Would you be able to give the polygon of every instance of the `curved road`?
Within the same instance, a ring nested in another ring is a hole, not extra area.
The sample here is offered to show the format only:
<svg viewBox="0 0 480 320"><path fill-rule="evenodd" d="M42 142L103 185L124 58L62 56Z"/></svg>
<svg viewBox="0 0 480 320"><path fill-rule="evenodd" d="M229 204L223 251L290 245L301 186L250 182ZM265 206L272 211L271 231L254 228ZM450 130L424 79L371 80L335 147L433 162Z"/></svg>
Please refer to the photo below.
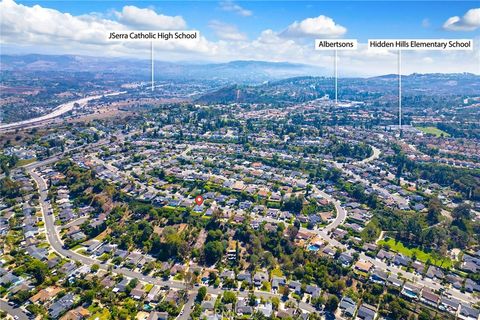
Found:
<svg viewBox="0 0 480 320"><path fill-rule="evenodd" d="M372 156L369 157L359 161L354 162L354 164L364 164L370 162L379 158L381 151L376 147L372 145L370 145L373 151L373 152Z"/></svg>
<svg viewBox="0 0 480 320"><path fill-rule="evenodd" d="M336 212L336 216L334 220L329 224L322 229L325 233L328 233L334 230L340 225L344 223L347 214L345 210L341 205L340 201L334 198L330 195L319 189L315 186L313 186L312 191L317 194L318 194L329 201L330 202L334 204Z"/></svg>
<svg viewBox="0 0 480 320"><path fill-rule="evenodd" d="M49 205L46 201L47 195L47 186L45 180L33 170L36 168L59 159L55 157L44 161L30 164L25 167L37 184L39 189L41 209L44 219L48 241L55 252L62 256L82 263L82 264L90 266L97 263L102 270L108 270L111 266L89 257L64 249L61 241L54 224L54 216L47 214ZM344 222L346 218L346 212L341 205L339 201L315 187L313 191L333 202L337 212L337 216L333 222L321 230L313 230L319 235L333 246L346 249L345 245L330 237L327 233L333 230ZM440 289L441 285L427 279L421 279L416 275L397 268L393 266L388 266L382 261L366 256L362 252L360 259L369 261L377 268L385 270L391 270L392 273L400 273L409 280L424 286L436 289ZM136 278L144 282L156 285L179 289L186 289L185 283L177 281L166 281L124 268L116 268L111 271L131 278ZM456 290L448 289L448 291L453 297L467 302L472 301L470 296ZM254 293L258 296L266 298L275 297L281 297L278 294L256 290ZM309 312L314 312L317 310L308 303L300 302L298 307ZM214 294L220 294L224 291L220 288L207 287L209 293ZM195 286L189 293L189 300L187 304L191 305L192 295L199 289ZM191 311L187 306L181 318L186 319ZM238 292L239 297L248 297L249 291ZM371 156L368 161L375 160Z"/></svg>
<svg viewBox="0 0 480 320"><path fill-rule="evenodd" d="M394 194L382 187L375 183L372 183L356 174L346 167L346 163L341 163L334 161L329 161L333 164L335 168L342 170L345 174L351 177L358 182L360 182L365 185L370 185L373 189L382 194L389 197L395 201L400 207L408 206L408 201L404 198L398 194ZM379 158L381 152L377 147L371 146L373 150L373 154L369 157L360 161L354 162L351 164L356 165L362 165L370 162Z"/></svg>
<svg viewBox="0 0 480 320"><path fill-rule="evenodd" d="M55 220L53 214L47 214L49 211L49 205L46 201L48 191L46 181L33 170L43 164L35 163L25 168L37 184L40 195L39 199L41 206L41 210L44 220L48 242L54 251L61 256L76 261L78 261L84 265L91 266L94 264L98 264L102 270L108 270L113 265L105 264L100 261L63 248L59 235L55 227ZM166 281L124 268L114 268L111 272L131 278L136 278L142 281L150 284L179 289L186 289L186 284L182 282L169 280ZM281 297L281 295L269 292L260 291L254 290L255 295L265 298L277 297ZM299 306L300 308L309 312L316 312L315 308L309 304L300 301ZM220 288L206 287L209 293L218 295L224 291ZM248 291L240 291L237 296L247 298L250 292ZM191 310L185 307L185 314L181 317L188 316ZM199 289L195 287L189 293L194 293ZM191 301L187 304L191 305ZM296 301L292 299L290 301Z"/></svg>
<svg viewBox="0 0 480 320"><path fill-rule="evenodd" d="M47 238L53 250L61 256L67 258L80 262L85 265L92 266L93 264L97 264L101 267L99 268L107 271L111 265L104 264L100 261L63 248L63 244L55 227L55 220L53 214L47 214L49 211L49 205L46 201L47 197L47 185L44 179L29 167L27 170L31 176L36 182L40 192L40 197L41 209L44 219ZM113 273L121 274L128 277L137 278L142 281L160 285L166 285L180 289L185 289L185 285L183 282L173 281L164 281L124 268L116 268Z"/></svg>
<svg viewBox="0 0 480 320"><path fill-rule="evenodd" d="M336 240L330 237L329 233L335 230L338 226L342 225L345 221L347 216L347 212L341 205L340 201L336 199L330 195L319 189L314 185L312 189L315 194L317 194L326 199L330 202L334 204L336 212L336 216L334 220L329 224L320 230L314 230L317 234L334 246L345 249L345 246ZM379 158L381 152L377 147L371 146L373 150L373 155L361 161L355 162L355 164L364 164L370 162ZM345 171L342 165L334 161L335 166Z"/></svg>

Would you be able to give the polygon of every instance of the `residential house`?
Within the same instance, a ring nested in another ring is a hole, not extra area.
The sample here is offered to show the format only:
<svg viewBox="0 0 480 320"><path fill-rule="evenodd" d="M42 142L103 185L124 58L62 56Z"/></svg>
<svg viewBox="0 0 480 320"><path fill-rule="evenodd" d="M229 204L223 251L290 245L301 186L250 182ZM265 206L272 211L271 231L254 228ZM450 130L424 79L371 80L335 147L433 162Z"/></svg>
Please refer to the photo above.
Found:
<svg viewBox="0 0 480 320"><path fill-rule="evenodd" d="M387 279L387 283L392 286L397 288L401 288L403 284L403 280L401 280L395 275L394 274L390 274Z"/></svg>
<svg viewBox="0 0 480 320"><path fill-rule="evenodd" d="M357 313L357 317L358 319L367 320L374 320L376 316L376 308L370 305L363 303L359 308Z"/></svg>
<svg viewBox="0 0 480 320"><path fill-rule="evenodd" d="M313 297L315 298L320 296L321 290L320 288L315 285L307 285L305 289L305 293L309 294Z"/></svg>
<svg viewBox="0 0 480 320"><path fill-rule="evenodd" d="M248 272L242 272L237 275L237 280L242 282L244 281L249 284L253 283L252 282L252 278L250 273Z"/></svg>
<svg viewBox="0 0 480 320"><path fill-rule="evenodd" d="M139 282L135 288L131 290L130 295L133 298L137 300L139 300L143 298L145 294L145 291L143 287L143 284L140 283Z"/></svg>
<svg viewBox="0 0 480 320"><path fill-rule="evenodd" d="M241 316L242 315L250 315L253 313L253 309L252 307L248 305L246 300L240 300L237 302L236 309L236 313Z"/></svg>
<svg viewBox="0 0 480 320"><path fill-rule="evenodd" d="M341 313L342 316L347 317L353 317L355 313L356 305L355 301L354 301L349 297L344 296L341 300L339 306Z"/></svg>
<svg viewBox="0 0 480 320"><path fill-rule="evenodd" d="M57 287L48 287L46 288L41 290L31 297L29 298L30 302L35 303L39 302L41 303L45 303L49 301L55 297L61 290L61 288Z"/></svg>
<svg viewBox="0 0 480 320"><path fill-rule="evenodd" d="M286 278L284 277L273 276L272 279L272 284L271 286L273 290L277 290L281 287L285 286L286 284Z"/></svg>
<svg viewBox="0 0 480 320"><path fill-rule="evenodd" d="M289 284L289 288L295 292L296 294L300 294L301 292L301 283L298 281L290 281Z"/></svg>
<svg viewBox="0 0 480 320"><path fill-rule="evenodd" d="M480 317L480 311L479 309L475 309L469 306L462 304L460 307L460 312L459 310L458 318L464 320L478 320Z"/></svg>
<svg viewBox="0 0 480 320"><path fill-rule="evenodd" d="M81 306L67 312L65 315L60 318L60 320L79 320L86 319L90 316L90 312L86 309Z"/></svg>
<svg viewBox="0 0 480 320"><path fill-rule="evenodd" d="M394 258L394 254L390 252L386 251L382 249L380 249L376 257L381 260L387 260L389 261L393 259Z"/></svg>
<svg viewBox="0 0 480 320"><path fill-rule="evenodd" d="M371 262L362 260L358 260L360 261L357 261L354 268L360 272L369 273L373 266L373 265Z"/></svg>
<svg viewBox="0 0 480 320"><path fill-rule="evenodd" d="M393 263L396 265L401 266L408 267L411 262L411 259L408 257L401 254L396 254L393 260Z"/></svg>
<svg viewBox="0 0 480 320"><path fill-rule="evenodd" d="M427 289L423 289L421 293L420 301L421 301L424 303L434 307L437 307L440 301L440 297L436 294Z"/></svg>
<svg viewBox="0 0 480 320"><path fill-rule="evenodd" d="M129 282L130 281L126 278L123 278L120 282L116 284L112 291L116 293L117 292L124 292Z"/></svg>
<svg viewBox="0 0 480 320"><path fill-rule="evenodd" d="M381 270L376 270L371 274L370 279L371 281L375 283L384 284L386 283L388 277L387 273Z"/></svg>
<svg viewBox="0 0 480 320"><path fill-rule="evenodd" d="M75 297L72 293L67 293L67 294L56 301L48 308L49 315L53 318L57 318L68 310L73 306Z"/></svg>
<svg viewBox="0 0 480 320"><path fill-rule="evenodd" d="M405 297L412 299L419 299L421 288L411 283L407 282L404 286L401 292Z"/></svg>
<svg viewBox="0 0 480 320"><path fill-rule="evenodd" d="M452 314L456 314L460 305L460 302L452 298L442 297L440 301L439 308L441 310L446 311Z"/></svg>
<svg viewBox="0 0 480 320"><path fill-rule="evenodd" d="M258 287L262 285L263 282L268 281L268 274L267 274L264 272L256 272L254 276L254 285Z"/></svg>
<svg viewBox="0 0 480 320"><path fill-rule="evenodd" d="M270 318L272 315L273 311L273 307L272 303L269 302L264 304L259 304L257 308L257 311L261 313L264 316L268 318Z"/></svg>

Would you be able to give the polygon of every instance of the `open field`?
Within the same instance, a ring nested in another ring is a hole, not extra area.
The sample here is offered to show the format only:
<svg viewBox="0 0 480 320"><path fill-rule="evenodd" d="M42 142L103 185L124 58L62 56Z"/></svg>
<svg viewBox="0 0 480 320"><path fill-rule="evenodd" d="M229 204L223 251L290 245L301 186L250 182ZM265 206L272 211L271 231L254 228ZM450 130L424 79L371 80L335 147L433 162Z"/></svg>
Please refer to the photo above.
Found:
<svg viewBox="0 0 480 320"><path fill-rule="evenodd" d="M377 243L380 245L388 245L391 250L402 254L411 258L415 255L417 260L426 263L429 259L431 264L441 267L446 268L452 267L452 262L450 259L443 257L436 257L430 253L425 252L418 248L410 248L406 246L400 242L396 242L395 239L389 238L384 239L386 240L381 240Z"/></svg>
<svg viewBox="0 0 480 320"><path fill-rule="evenodd" d="M22 159L18 161L17 166L18 167L19 167L32 163L36 161L36 158L31 158L33 159Z"/></svg>
<svg viewBox="0 0 480 320"><path fill-rule="evenodd" d="M437 137L441 137L443 133L444 138L445 137L449 137L450 136L448 133L437 128L435 127L430 126L426 127L415 127L419 130L427 134L431 134L436 136Z"/></svg>

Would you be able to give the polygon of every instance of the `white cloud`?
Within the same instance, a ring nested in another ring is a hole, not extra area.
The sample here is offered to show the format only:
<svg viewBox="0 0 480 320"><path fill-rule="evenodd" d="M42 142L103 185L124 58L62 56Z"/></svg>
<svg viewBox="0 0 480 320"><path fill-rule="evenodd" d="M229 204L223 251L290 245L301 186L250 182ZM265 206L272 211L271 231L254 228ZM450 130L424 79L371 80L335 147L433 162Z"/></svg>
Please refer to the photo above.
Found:
<svg viewBox="0 0 480 320"><path fill-rule="evenodd" d="M141 42L110 42L106 39L111 31L131 30L133 28L140 28L140 20L134 20L135 12L139 13L137 18L143 17L149 23L143 23L141 26L158 29L182 29L187 25L181 16L172 17L164 15L159 15L149 9L141 9L130 6L125 7L119 15L119 21L102 18L98 13L76 16L36 5L31 7L16 3L12 0L3 0L0 4L1 20L0 18L1 43L6 44L41 49L42 52L117 56L128 55L132 56L149 52L149 43ZM200 37L199 41L195 42L189 41L171 41L157 42L155 46L165 51L169 51L174 55L184 58L187 52L206 52L210 50L215 51L215 45L210 45L204 37Z"/></svg>
<svg viewBox="0 0 480 320"><path fill-rule="evenodd" d="M451 17L444 22L443 26L444 29L450 31L473 31L480 27L480 8L475 8L467 11L463 17L455 16Z"/></svg>
<svg viewBox="0 0 480 320"><path fill-rule="evenodd" d="M66 54L115 57L120 56L150 59L150 42L110 42L106 39L109 31L133 30L132 22L127 22L116 14L111 15L98 13L75 16L69 13L42 7L38 5L30 6L18 4L11 0L2 0L0 4L0 26L2 53L22 54L27 53ZM291 37L286 37L286 31L325 37L344 34L346 29L336 24L329 18L325 17L320 21L331 20L330 27L314 28L302 22L294 22L282 32L266 29L250 40L236 26L218 21L211 21L209 26L216 32L223 28L223 37L216 41L211 41L202 36L198 42L155 42L155 58L164 61L196 61L223 62L235 60L259 60L311 64L333 72L333 52L314 51L313 39L304 38L303 42ZM480 38L474 38L475 50L460 52L442 52L432 51L404 52L402 61L404 73L421 72L480 72L477 55L480 51ZM341 76L350 75L373 75L395 73L397 69L397 56L395 51L368 50L366 44L359 44L359 50L339 52L339 72ZM188 24L182 19L176 19L172 16L168 21L177 23L178 28ZM124 13L129 10L120 10L124 19ZM175 30L174 24L168 27Z"/></svg>
<svg viewBox="0 0 480 320"><path fill-rule="evenodd" d="M86 43L96 44L105 42L107 30L112 29L120 30L124 27L117 22L100 18L96 15L85 15L75 17L68 13L63 13L56 10L44 8L38 5L31 7L18 4L11 0L3 0L0 4L1 19L0 20L0 28L2 35L2 42L12 42L20 45L26 44L52 42L61 43L69 41L80 41Z"/></svg>
<svg viewBox="0 0 480 320"><path fill-rule="evenodd" d="M214 31L218 38L225 40L242 41L248 40L246 34L239 31L238 28L234 25L228 24L217 20L213 20L209 22L208 26Z"/></svg>
<svg viewBox="0 0 480 320"><path fill-rule="evenodd" d="M347 29L340 25L335 23L335 22L332 18L322 15L314 18L308 18L301 21L300 22L296 21L289 26L281 34L282 36L289 37L337 37L342 35L346 33Z"/></svg>
<svg viewBox="0 0 480 320"><path fill-rule="evenodd" d="M186 23L181 16L167 16L162 14L158 14L154 11L150 9L146 8L140 8L133 6L124 6L121 12L116 12L117 17L121 23L132 27L145 29L152 28L163 30L180 30L186 28Z"/></svg>
<svg viewBox="0 0 480 320"><path fill-rule="evenodd" d="M221 1L220 4L220 8L225 11L232 12L233 12L241 16L247 17L252 15L252 11L246 9L235 3L231 0L227 0L225 1Z"/></svg>
<svg viewBox="0 0 480 320"><path fill-rule="evenodd" d="M434 62L434 60L430 57L425 57L421 60L424 62L430 64Z"/></svg>
<svg viewBox="0 0 480 320"><path fill-rule="evenodd" d="M431 25L430 20L428 18L424 18L422 21L422 27L427 28L429 28Z"/></svg>

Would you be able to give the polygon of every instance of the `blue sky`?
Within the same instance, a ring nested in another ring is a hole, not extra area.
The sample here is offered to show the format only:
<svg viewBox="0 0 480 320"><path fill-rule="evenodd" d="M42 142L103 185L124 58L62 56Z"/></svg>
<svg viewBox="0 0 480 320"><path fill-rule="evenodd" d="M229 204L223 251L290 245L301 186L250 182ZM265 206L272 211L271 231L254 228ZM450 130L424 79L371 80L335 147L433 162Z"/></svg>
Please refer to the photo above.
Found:
<svg viewBox="0 0 480 320"><path fill-rule="evenodd" d="M123 6L132 5L154 9L158 13L175 16L180 15L187 21L190 28L197 29L213 39L215 35L208 27L208 22L215 19L235 24L252 39L265 29L281 30L294 21L320 15L325 15L332 18L341 25L346 26L348 30L345 36L355 38L361 41L365 41L369 38L377 38L386 37L390 38L407 37L411 38L436 37L461 38L467 36L472 36L472 32L459 32L453 33L442 29L442 24L451 16L462 16L467 10L480 6L474 1L298 1L236 1L238 5L253 12L251 16L241 16L234 12L227 12L222 10L218 2L213 1L62 1L17 1L28 6L37 4L47 8L53 8L63 12L69 12L74 15L88 14L94 12L108 15L112 10L121 11Z"/></svg>
<svg viewBox="0 0 480 320"><path fill-rule="evenodd" d="M474 38L475 50L468 52L407 52L404 57L406 72L467 72L480 73L479 38L480 26L480 6L478 1L258 1L219 0L215 1L26 1L0 0L0 23L2 52L12 54L36 53L105 56L127 56L141 58L149 58L149 44L113 43L106 40L110 30L171 30L194 29L200 31L201 40L194 44L155 44L162 60L201 62L222 62L236 60L258 60L303 63L330 68L332 56L327 52L315 52L313 45L315 38L355 38L360 42L359 51L339 53L339 60L345 73L349 75L370 75L394 72L396 56L393 52L368 52L365 44L369 38Z"/></svg>

